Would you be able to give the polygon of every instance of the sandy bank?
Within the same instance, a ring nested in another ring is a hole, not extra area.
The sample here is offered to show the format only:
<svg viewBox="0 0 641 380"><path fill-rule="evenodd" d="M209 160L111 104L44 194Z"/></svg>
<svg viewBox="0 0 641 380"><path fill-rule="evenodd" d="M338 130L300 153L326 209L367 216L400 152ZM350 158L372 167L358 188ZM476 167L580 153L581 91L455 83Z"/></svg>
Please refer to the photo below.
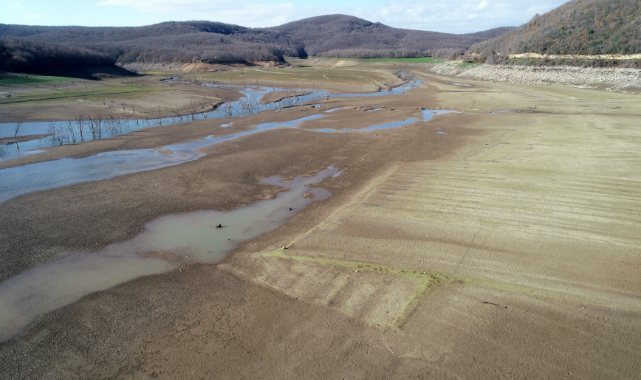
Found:
<svg viewBox="0 0 641 380"><path fill-rule="evenodd" d="M432 68L433 73L455 76L459 78L526 84L530 85L534 84L555 85L597 86L620 91L641 89L641 70L620 68L591 68L569 67L539 67L491 65L485 64L468 66L464 66L454 63L443 63Z"/></svg>
<svg viewBox="0 0 641 380"><path fill-rule="evenodd" d="M164 275L144 277L91 296L38 318L18 339L0 344L0 362L6 378L352 378L375 379L437 378L637 378L641 356L641 309L639 281L640 167L638 115L641 107L636 96L570 87L474 82L472 87L453 86L451 78L416 72L427 85L398 97L330 99L322 109L298 108L237 118L228 129L209 119L176 128L162 126L107 140L52 149L43 160L130 148L159 148L164 144L252 129L256 123L290 120L342 106L324 118L304 122L304 129L360 127L420 116L420 107L452 109L469 113L444 115L398 129L355 134L325 133L281 128L208 147L204 158L179 166L20 196L0 205L0 276L6 278L71 251L90 251L137 236L147 222L163 215L207 209L230 210L273 196L283 189L260 183L258 179L278 174L288 178L314 174L332 164L346 172L318 185L334 193L330 199L313 203L275 231L243 244L220 265L188 265ZM530 111L493 114L502 110Z"/></svg>

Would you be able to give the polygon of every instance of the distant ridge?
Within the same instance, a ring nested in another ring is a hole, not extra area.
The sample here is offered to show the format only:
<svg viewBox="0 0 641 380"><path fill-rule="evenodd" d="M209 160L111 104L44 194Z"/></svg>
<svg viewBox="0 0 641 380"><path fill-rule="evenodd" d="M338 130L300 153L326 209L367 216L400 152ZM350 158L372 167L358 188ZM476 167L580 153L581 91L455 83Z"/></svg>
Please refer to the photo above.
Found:
<svg viewBox="0 0 641 380"><path fill-rule="evenodd" d="M440 55L448 56L452 53L443 49L468 49L471 45L507 32L513 28L499 28L483 32L467 34L452 34L399 29L350 16L340 15L327 15L300 20L272 28L250 28L210 21L168 22L140 27L83 27L77 26L55 27L0 24L0 37L8 37L45 44L52 43L75 48L89 49L120 63L141 62L195 62L218 63L271 61L282 62L285 56L295 56L303 58L311 56L363 58L396 57L418 57Z"/></svg>
<svg viewBox="0 0 641 380"><path fill-rule="evenodd" d="M634 54L641 53L641 0L573 0L541 16L536 17L522 26L494 39L476 44L470 48L472 52L484 54L500 53L505 54L530 53L547 54L577 54L584 55L607 54Z"/></svg>
<svg viewBox="0 0 641 380"><path fill-rule="evenodd" d="M505 33L515 28L505 27L482 32L467 34L453 34L403 29L393 28L380 23L374 23L366 20L351 16L337 14L313 17L266 29L281 33L302 43L309 55L316 56L348 57L353 58L394 57L405 57L426 56L436 49L467 49L473 44Z"/></svg>

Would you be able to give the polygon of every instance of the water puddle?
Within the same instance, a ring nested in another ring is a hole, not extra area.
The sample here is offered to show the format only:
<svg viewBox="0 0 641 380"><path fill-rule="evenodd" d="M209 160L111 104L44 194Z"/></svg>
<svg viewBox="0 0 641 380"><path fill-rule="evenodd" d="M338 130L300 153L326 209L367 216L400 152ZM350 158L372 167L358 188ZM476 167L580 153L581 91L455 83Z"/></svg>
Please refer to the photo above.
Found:
<svg viewBox="0 0 641 380"><path fill-rule="evenodd" d="M467 87L472 87L472 85L468 84L453 82L446 82L446 83L454 86Z"/></svg>
<svg viewBox="0 0 641 380"><path fill-rule="evenodd" d="M327 113L331 113L342 109L344 107L336 107L338 108L334 108L324 111Z"/></svg>
<svg viewBox="0 0 641 380"><path fill-rule="evenodd" d="M323 118L324 114L319 114L284 122L273 122L259 124L252 130L219 137L210 136L204 139L185 143L166 146L159 150L147 149L107 152L80 159L65 158L57 160L26 165L0 170L0 175L3 179L0 183L0 203L21 195L82 183L109 179L119 176L164 168L196 160L205 155L195 151L215 144L236 139L245 136L282 127L291 128L296 128L305 121ZM319 133L333 133L364 132L387 129L397 128L419 121L413 117L406 120L356 129L345 128L341 130L327 128L307 131ZM436 115L453 113L457 111L437 110L423 110L423 121L429 121Z"/></svg>
<svg viewBox="0 0 641 380"><path fill-rule="evenodd" d="M388 129L399 128L405 125L411 124L419 120L414 118L410 118L406 120L372 126L356 129L345 128L338 130L336 129L326 128L311 130L309 131L324 133L334 133L357 132L367 132L371 131Z"/></svg>
<svg viewBox="0 0 641 380"><path fill-rule="evenodd" d="M170 125L208 118L225 118L237 116L243 116L269 110L275 110L319 99L372 96L401 95L421 84L421 80L413 79L394 89L372 93L360 94L330 94L326 91L311 91L304 95L295 95L276 102L261 105L260 101L263 96L271 92L284 92L289 90L267 87L245 87L239 92L243 95L238 101L226 103L211 111L196 113L192 115L165 117L160 116L150 119L111 119L100 120L98 132L91 133L88 119L80 124L74 121L38 122L24 123L19 131L18 136L53 133L58 137L25 141L16 146L15 144L3 146L0 152L0 160L9 160L43 152L32 150L50 146L70 143L111 137L141 129L162 125ZM0 138L14 136L16 123L0 123ZM220 88L238 88L238 86L224 85L218 85L206 83L204 86ZM320 108L323 104L313 104L308 107Z"/></svg>
<svg viewBox="0 0 641 380"><path fill-rule="evenodd" d="M423 121L428 121L432 120L433 117L438 115L454 113L461 113L457 111L445 110L422 110L423 117Z"/></svg>
<svg viewBox="0 0 641 380"><path fill-rule="evenodd" d="M323 117L323 115L315 115L287 122L275 123L262 123L252 130L215 138L211 136L204 139L191 142L166 146L159 150L147 149L124 151L107 152L80 159L65 158L57 160L31 164L0 170L0 176L4 179L0 183L0 203L20 195L81 183L109 179L119 176L164 168L195 160L205 155L194 152L195 150L255 133L281 127L293 128L305 121Z"/></svg>
<svg viewBox="0 0 641 380"><path fill-rule="evenodd" d="M107 289L139 277L167 272L185 263L216 263L224 259L227 254L242 243L274 230L315 200L326 199L332 194L320 188L307 187L311 184L317 184L327 178L341 175L337 168L331 166L312 177L298 177L286 184L280 176L267 178L262 182L288 188L288 191L279 193L274 199L260 201L239 209L227 212L205 211L165 216L148 223L142 233L132 240L107 246L101 253L70 253L60 260L38 266L0 284L0 341L9 339L19 333L32 321L40 315L72 303L91 293Z"/></svg>

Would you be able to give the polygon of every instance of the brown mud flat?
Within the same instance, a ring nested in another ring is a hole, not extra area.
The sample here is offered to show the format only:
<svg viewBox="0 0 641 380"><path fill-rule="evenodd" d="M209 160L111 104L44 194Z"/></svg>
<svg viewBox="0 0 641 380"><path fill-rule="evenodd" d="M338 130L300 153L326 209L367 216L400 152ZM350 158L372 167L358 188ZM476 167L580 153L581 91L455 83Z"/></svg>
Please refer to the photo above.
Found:
<svg viewBox="0 0 641 380"><path fill-rule="evenodd" d="M10 137L0 138L0 145L5 145L14 144L15 142L19 143L21 142L33 140L46 138L52 135L50 134L33 134L35 135L30 135L18 136L14 137Z"/></svg>
<svg viewBox="0 0 641 380"><path fill-rule="evenodd" d="M169 273L137 279L40 317L16 339L0 344L0 358L6 378L438 378L638 378L641 360L640 213L638 129L635 122L640 102L634 96L568 88L477 83L473 88L456 88L446 83L452 79L423 74L411 68L427 84L397 97L331 99L319 110L300 108L234 118L233 128L218 127L229 120L203 120L176 127L162 126L92 143L55 147L46 153L7 163L6 167L62 157L83 157L103 151L140 148L160 148L168 144L248 130L260 122L287 121L338 107L345 108L301 125L301 129L355 128L420 117L420 107L451 109L472 113L443 115L397 129L333 134L279 128L204 148L208 156L183 165L25 195L0 204L2 280L68 251L98 251L108 244L133 238L149 222L163 215L209 209L224 211L277 195L281 188L259 183L261 177L312 175L332 164L346 173L318 185L334 193L330 199L313 203L278 230L243 244L220 265L191 265ZM533 110L537 112L488 115L492 110ZM366 112L361 109L378 107L385 110Z"/></svg>
<svg viewBox="0 0 641 380"><path fill-rule="evenodd" d="M80 115L105 118L112 117L131 119L138 119L185 116L195 112L209 111L226 101L232 102L239 99L241 95L237 90L203 86L198 83L161 83L158 78L140 78L121 83L97 82L76 80L73 84L66 82L57 85L49 84L22 86L17 90L18 94L11 97L12 101L0 105L0 114L2 122L31 122L75 119ZM58 92L65 90L72 92L70 96ZM88 88L87 97L82 93Z"/></svg>
<svg viewBox="0 0 641 380"><path fill-rule="evenodd" d="M310 91L284 91L282 92L272 92L267 94L260 99L260 104L267 104L281 101L281 100L289 98L295 96L301 96L310 94Z"/></svg>

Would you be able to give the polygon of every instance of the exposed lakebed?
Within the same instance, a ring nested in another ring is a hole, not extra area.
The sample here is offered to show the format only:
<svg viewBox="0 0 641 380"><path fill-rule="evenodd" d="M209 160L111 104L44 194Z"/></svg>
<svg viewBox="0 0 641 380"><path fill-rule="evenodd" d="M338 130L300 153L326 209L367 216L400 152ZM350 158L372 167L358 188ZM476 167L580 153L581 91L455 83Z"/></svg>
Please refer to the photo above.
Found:
<svg viewBox="0 0 641 380"><path fill-rule="evenodd" d="M335 178L343 172L334 167L330 167L312 177L300 177L286 183L279 177L266 178L262 182L290 189L278 194L276 198L258 202L230 212L202 211L179 215L168 215L148 223L142 233L130 241L110 245L100 252L70 252L61 254L60 259L34 267L0 284L0 340L10 339L21 331L38 316L74 302L88 294L106 289L142 276L163 273L188 263L217 263L243 242L264 234L277 228L314 200L326 199L332 194L319 188L307 187L331 177ZM336 108L318 114L285 122L261 123L251 130L220 137L210 136L201 140L166 146L161 149L148 149L108 152L80 159L67 158L0 170L0 203L20 195L84 182L101 180L171 166L198 159L204 155L198 149L256 133L283 127L300 129L303 122L325 117L327 113L341 110ZM400 121L357 129L328 129L306 130L312 133L351 133L396 128L419 121L416 117ZM414 86L415 82L392 90L371 94L329 95L323 92L309 94L295 101L303 102L324 97L370 96L401 94ZM257 88L243 92L253 103L270 90ZM435 115L453 112L437 110L424 110L422 120L427 122ZM152 125L132 120L122 122L136 130L140 124ZM173 118L156 122L167 124L178 121ZM25 132L35 133L29 125L25 125ZM229 117L228 110L220 111L222 117ZM270 108L258 106L255 112ZM249 108L238 104L244 113ZM209 112L208 117L219 117ZM23 142L20 149L27 149ZM274 109L283 107L271 105Z"/></svg>
<svg viewBox="0 0 641 380"><path fill-rule="evenodd" d="M314 100L323 99L353 97L365 97L395 95L400 95L423 83L417 79L412 79L399 86L391 89L370 93L342 94L331 94L326 91L309 91L304 94L285 97L279 101L266 104L260 104L260 100L270 92L290 92L291 90L269 87L241 87L240 92L243 96L237 101L227 103L209 112L200 112L192 115L188 115L150 119L105 119L100 121L100 136L96 133L90 133L88 125L80 126L74 121L38 122L32 122L24 123L18 132L18 136L23 136L41 134L53 134L56 130L67 135L67 143L72 143L71 135L75 136L75 142L86 141L102 138L111 137L141 129L162 125L172 125L202 119L218 119L236 116L243 116L269 110L277 110ZM2 146L1 160L9 160L43 152L40 149L59 144L55 138L43 138ZM16 123L0 123L0 138L9 138L14 136ZM234 88L239 86L217 85L206 83L203 86ZM308 106L321 107L320 104ZM82 139L79 131L83 130Z"/></svg>
<svg viewBox="0 0 641 380"><path fill-rule="evenodd" d="M221 261L232 250L243 242L262 235L277 228L313 201L325 199L332 195L327 190L307 186L319 183L328 178L335 178L342 173L335 167L331 166L312 177L298 177L284 184L282 177L277 176L263 179L264 183L288 188L288 191L279 193L275 198L257 202L230 212L202 211L176 215L167 215L145 225L145 231L130 241L110 245L100 252L68 253L59 260L43 264L22 273L0 284L0 340L6 340L17 334L38 316L74 302L88 294L106 289L142 276L163 273L189 263L215 263Z"/></svg>
<svg viewBox="0 0 641 380"><path fill-rule="evenodd" d="M147 149L107 152L80 159L65 158L53 161L31 164L0 170L0 175L2 179L0 183L0 203L21 195L81 183L109 179L119 176L168 167L199 159L205 154L196 152L196 150L226 141L261 132L283 127L301 129L297 126L306 121L323 118L324 114L318 114L285 122L274 122L258 124L253 130L217 137L211 136L201 140L185 143L166 146L159 150ZM416 122L418 119L410 118L401 121L357 129L346 128L341 130L329 129L318 129L310 131L316 133L330 133L363 132L396 128ZM423 110L423 121L430 121L434 115L451 113L456 111L436 110Z"/></svg>

